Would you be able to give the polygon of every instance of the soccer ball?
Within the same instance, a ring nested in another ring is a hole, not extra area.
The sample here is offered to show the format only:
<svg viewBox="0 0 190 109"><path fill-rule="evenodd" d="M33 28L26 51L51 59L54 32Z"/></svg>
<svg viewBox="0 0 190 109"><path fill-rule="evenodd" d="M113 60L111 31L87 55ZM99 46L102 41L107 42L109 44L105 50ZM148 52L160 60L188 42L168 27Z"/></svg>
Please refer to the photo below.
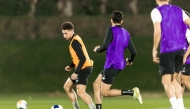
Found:
<svg viewBox="0 0 190 109"><path fill-rule="evenodd" d="M24 100L20 100L18 101L16 107L17 105L17 109L27 109L27 102Z"/></svg>
<svg viewBox="0 0 190 109"><path fill-rule="evenodd" d="M51 108L52 109L63 109L63 107L62 106L58 104L54 104Z"/></svg>

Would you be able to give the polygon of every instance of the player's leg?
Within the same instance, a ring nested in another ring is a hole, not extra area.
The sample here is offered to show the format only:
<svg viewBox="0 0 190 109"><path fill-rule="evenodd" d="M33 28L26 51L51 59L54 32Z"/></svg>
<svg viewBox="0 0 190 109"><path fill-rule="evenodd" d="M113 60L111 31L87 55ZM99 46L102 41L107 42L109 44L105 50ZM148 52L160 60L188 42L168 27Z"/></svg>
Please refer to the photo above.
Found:
<svg viewBox="0 0 190 109"><path fill-rule="evenodd" d="M181 84L178 83L176 77L177 79L177 75L180 74L178 73L182 71L183 67L182 63L183 61L184 50L179 50L181 51L177 51L175 57L175 72L172 79L172 83L175 89L176 98L177 100L178 106L180 109L184 109L183 95L182 90Z"/></svg>
<svg viewBox="0 0 190 109"><path fill-rule="evenodd" d="M84 102L88 105L90 109L95 109L95 106L93 102L91 97L86 93L86 86L84 85L79 84L75 87L77 88L77 93Z"/></svg>
<svg viewBox="0 0 190 109"><path fill-rule="evenodd" d="M185 91L185 85L181 84L181 88L182 96L182 98ZM189 89L189 91L190 91L190 90Z"/></svg>
<svg viewBox="0 0 190 109"><path fill-rule="evenodd" d="M182 62L183 56L182 54L183 50L179 51L173 52L168 53L160 54L160 64L159 69L160 73L162 76L162 83L166 93L172 106L173 109L180 107L180 109L182 109L185 107L182 105L183 99L182 101L181 87L179 83L177 81L177 74L174 73L176 72L180 72L182 69ZM181 105L179 105L179 100L180 102Z"/></svg>
<svg viewBox="0 0 190 109"><path fill-rule="evenodd" d="M74 90L73 89L73 88L75 85L71 79L69 78L68 78L63 87L66 93L71 101L74 108L75 109L80 109L77 98L77 96Z"/></svg>
<svg viewBox="0 0 190 109"><path fill-rule="evenodd" d="M172 77L174 73L175 72L173 68L175 67L175 62L172 60L174 60L172 55L174 54L168 53L163 53L165 54L160 54L159 72L162 77L160 78L162 79L161 82L165 91L166 94L169 99L170 102L173 109L176 109L177 107L177 101L176 99L174 86L172 84Z"/></svg>
<svg viewBox="0 0 190 109"><path fill-rule="evenodd" d="M95 106L93 102L91 97L86 93L86 87L88 82L88 78L89 76L92 72L92 67L88 67L83 69L82 69L79 74L76 80L75 79L76 83L77 93L83 101L87 104L90 109L95 109Z"/></svg>
<svg viewBox="0 0 190 109"><path fill-rule="evenodd" d="M113 97L126 95L133 96L133 98L137 99L141 105L142 103L143 105L143 101L141 96L140 93L139 89L136 87L132 89L128 90L123 90L115 89L111 89L109 88L113 85L111 84L107 84L102 82L102 91L101 92L102 96L107 97Z"/></svg>
<svg viewBox="0 0 190 109"><path fill-rule="evenodd" d="M162 76L162 84L166 93L166 94L168 97L169 98L175 97L176 98L175 94L175 90L171 82L172 74L165 74L163 75Z"/></svg>
<svg viewBox="0 0 190 109"><path fill-rule="evenodd" d="M166 94L168 97L172 107L172 109L176 109L177 107L177 100L175 95L175 91L174 87L171 82L172 75L170 74L166 74L162 76L162 84L166 93Z"/></svg>
<svg viewBox="0 0 190 109"><path fill-rule="evenodd" d="M180 74L175 72L172 77L172 85L174 86L176 98L177 99L182 97L182 93L181 84L179 83L178 82L176 78L177 78L177 75Z"/></svg>
<svg viewBox="0 0 190 109"><path fill-rule="evenodd" d="M110 87L111 87L116 76L121 70L119 70L112 68L108 68L110 69L105 69L102 75L102 79L101 86L102 84L101 91L101 95L105 97L108 97L121 96L122 92L121 94L122 91L117 89L111 89L110 91Z"/></svg>
<svg viewBox="0 0 190 109"><path fill-rule="evenodd" d="M177 81L180 85L181 87L181 91L183 97L183 95L185 90L185 86L182 82L182 76L183 74L182 73L183 69L177 76Z"/></svg>
<svg viewBox="0 0 190 109"><path fill-rule="evenodd" d="M183 69L182 72L182 83L190 92L190 64L185 64Z"/></svg>
<svg viewBox="0 0 190 109"><path fill-rule="evenodd" d="M175 91L176 98L178 105L178 106L180 109L184 109L183 97L181 84L178 83L176 78L177 78L178 73L175 73L172 78L172 83L174 87Z"/></svg>
<svg viewBox="0 0 190 109"><path fill-rule="evenodd" d="M101 85L102 73L100 73L96 79L93 84L94 92L94 96L96 105L96 109L102 109L102 101L103 97L101 95Z"/></svg>
<svg viewBox="0 0 190 109"><path fill-rule="evenodd" d="M182 75L182 83L190 92L190 76L188 75Z"/></svg>
<svg viewBox="0 0 190 109"><path fill-rule="evenodd" d="M106 69L103 74L102 81L101 95L107 97L112 97L125 95L129 95L134 97L135 94L135 98L138 98L139 103L142 104L142 98L140 94L140 92L138 88L134 88L130 90L124 90L114 89L110 89L110 87L111 87L116 75L121 71L113 68L109 68L111 69Z"/></svg>

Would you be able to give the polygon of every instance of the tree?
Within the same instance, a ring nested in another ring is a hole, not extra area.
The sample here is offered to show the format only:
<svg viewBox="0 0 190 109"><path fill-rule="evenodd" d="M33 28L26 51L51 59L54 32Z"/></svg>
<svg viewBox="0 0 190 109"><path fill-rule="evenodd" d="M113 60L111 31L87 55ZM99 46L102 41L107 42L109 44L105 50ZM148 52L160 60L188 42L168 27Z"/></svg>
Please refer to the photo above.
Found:
<svg viewBox="0 0 190 109"><path fill-rule="evenodd" d="M31 17L33 17L35 14L36 9L36 5L38 1L39 0L29 0L31 1L30 5L31 7L30 11L28 15Z"/></svg>
<svg viewBox="0 0 190 109"><path fill-rule="evenodd" d="M107 0L101 0L101 4L100 8L101 14L105 14L106 12L106 6Z"/></svg>
<svg viewBox="0 0 190 109"><path fill-rule="evenodd" d="M60 10L60 13L65 15L66 16L71 17L73 15L73 11L72 8L73 10L73 5L71 0L58 0L57 4L57 8L59 12Z"/></svg>
<svg viewBox="0 0 190 109"><path fill-rule="evenodd" d="M138 10L137 6L138 0L131 0L129 4L129 7L132 11L135 16L138 12Z"/></svg>

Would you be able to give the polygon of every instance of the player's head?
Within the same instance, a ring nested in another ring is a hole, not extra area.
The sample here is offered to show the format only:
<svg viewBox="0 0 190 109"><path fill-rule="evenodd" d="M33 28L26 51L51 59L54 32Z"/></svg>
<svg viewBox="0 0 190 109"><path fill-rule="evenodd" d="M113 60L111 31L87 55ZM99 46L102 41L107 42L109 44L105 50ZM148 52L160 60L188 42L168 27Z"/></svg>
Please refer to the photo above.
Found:
<svg viewBox="0 0 190 109"><path fill-rule="evenodd" d="M116 11L118 10L114 11L113 10L111 17L111 22L115 24L122 24L123 20L123 13L120 11Z"/></svg>
<svg viewBox="0 0 190 109"><path fill-rule="evenodd" d="M70 22L64 22L61 26L63 37L67 40L68 40L73 36L74 32L74 25Z"/></svg>
<svg viewBox="0 0 190 109"><path fill-rule="evenodd" d="M169 3L170 0L156 0L156 2L159 6L160 5L163 3Z"/></svg>

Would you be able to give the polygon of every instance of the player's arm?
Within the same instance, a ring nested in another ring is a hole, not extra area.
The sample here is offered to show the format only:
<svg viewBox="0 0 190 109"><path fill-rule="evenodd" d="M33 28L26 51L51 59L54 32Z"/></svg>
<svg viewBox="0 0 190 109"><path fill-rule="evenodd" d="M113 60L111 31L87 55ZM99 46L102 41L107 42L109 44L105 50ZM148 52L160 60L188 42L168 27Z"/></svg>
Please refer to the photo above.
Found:
<svg viewBox="0 0 190 109"><path fill-rule="evenodd" d="M154 22L154 36L153 34L154 38L154 41L153 44L154 42L153 47L153 51L157 51L160 41L161 37L161 29L160 22L156 22L155 24ZM157 56L153 54L153 57L155 57Z"/></svg>
<svg viewBox="0 0 190 109"><path fill-rule="evenodd" d="M70 64L70 65L65 67L66 72L67 71L71 71L73 67L74 69L75 66L73 62Z"/></svg>
<svg viewBox="0 0 190 109"><path fill-rule="evenodd" d="M74 72L74 73L78 74L84 64L86 60L86 58L82 50L82 47L80 43L76 40L75 39L72 43L71 47L72 45L72 48L75 50L77 57L78 55L79 63L76 68Z"/></svg>
<svg viewBox="0 0 190 109"><path fill-rule="evenodd" d="M159 63L159 58L157 58L158 50L157 51L160 42L161 36L161 27L160 23L162 20L161 14L160 14L159 10L155 8L155 9L152 10L151 14L151 18L153 22L154 31L153 36L154 37L153 42L153 47L152 52L153 62L158 63Z"/></svg>
<svg viewBox="0 0 190 109"><path fill-rule="evenodd" d="M131 63L132 63L137 53L131 38L130 37L128 48L131 54L130 58L128 58L128 62Z"/></svg>
<svg viewBox="0 0 190 109"><path fill-rule="evenodd" d="M189 46L183 58L183 64L185 64L187 58L190 54L190 46ZM189 43L190 43L190 42L189 41Z"/></svg>
<svg viewBox="0 0 190 109"><path fill-rule="evenodd" d="M183 64L185 64L187 58L190 54L190 46L188 46L188 48L183 58ZM186 38L190 45L190 30L188 29L187 28L186 34Z"/></svg>
<svg viewBox="0 0 190 109"><path fill-rule="evenodd" d="M103 43L96 51L96 52L100 53L106 51L108 47L111 42L113 37L111 28L108 28L106 31L105 37Z"/></svg>
<svg viewBox="0 0 190 109"><path fill-rule="evenodd" d="M70 68L74 68L75 66L75 65L72 61L71 64L69 66Z"/></svg>

